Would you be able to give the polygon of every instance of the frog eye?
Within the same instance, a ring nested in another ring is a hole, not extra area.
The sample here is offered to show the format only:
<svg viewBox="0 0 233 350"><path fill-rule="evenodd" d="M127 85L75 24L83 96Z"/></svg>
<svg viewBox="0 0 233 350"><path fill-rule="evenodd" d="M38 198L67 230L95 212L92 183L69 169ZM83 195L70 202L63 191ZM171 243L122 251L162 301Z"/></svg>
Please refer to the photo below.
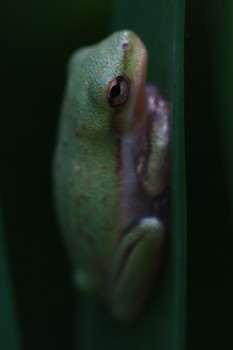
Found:
<svg viewBox="0 0 233 350"><path fill-rule="evenodd" d="M127 102L129 95L130 88L129 83L129 81L123 76L117 76L111 80L108 86L107 95L109 105L114 108L119 107L123 105Z"/></svg>

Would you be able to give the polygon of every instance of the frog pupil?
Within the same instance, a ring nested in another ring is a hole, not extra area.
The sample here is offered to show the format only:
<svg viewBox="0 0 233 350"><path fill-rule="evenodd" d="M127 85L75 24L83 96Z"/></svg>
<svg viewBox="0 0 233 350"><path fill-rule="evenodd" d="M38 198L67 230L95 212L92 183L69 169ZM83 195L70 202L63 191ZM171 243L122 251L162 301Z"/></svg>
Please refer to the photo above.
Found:
<svg viewBox="0 0 233 350"><path fill-rule="evenodd" d="M111 94L111 98L116 98L120 95L121 91L121 88L120 83L118 83L112 87L110 94Z"/></svg>

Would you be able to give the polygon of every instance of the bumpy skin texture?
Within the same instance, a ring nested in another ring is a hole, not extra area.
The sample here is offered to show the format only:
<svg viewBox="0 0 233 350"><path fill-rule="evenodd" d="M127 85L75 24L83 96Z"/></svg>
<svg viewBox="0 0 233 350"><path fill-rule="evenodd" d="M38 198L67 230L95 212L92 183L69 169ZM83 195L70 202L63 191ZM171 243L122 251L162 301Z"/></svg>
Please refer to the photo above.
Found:
<svg viewBox="0 0 233 350"><path fill-rule="evenodd" d="M74 269L75 282L83 291L92 291L101 294L109 304L117 317L124 319L132 318L143 302L160 263L165 227L163 221L165 211L161 203L162 194L168 186L169 160L169 123L167 106L153 87L145 89L146 61L147 54L145 48L138 37L131 31L123 31L114 34L96 46L82 49L73 55L70 61L67 85L63 105L54 160L54 182L55 202L62 231L70 253ZM129 96L125 104L115 109L108 104L109 83L117 76L124 76L129 84Z"/></svg>

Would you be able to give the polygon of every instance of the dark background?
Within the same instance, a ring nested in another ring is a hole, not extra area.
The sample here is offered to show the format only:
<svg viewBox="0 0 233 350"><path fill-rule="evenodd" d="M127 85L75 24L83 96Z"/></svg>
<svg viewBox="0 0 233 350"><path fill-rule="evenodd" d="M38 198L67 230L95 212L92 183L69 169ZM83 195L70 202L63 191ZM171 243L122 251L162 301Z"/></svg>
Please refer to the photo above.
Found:
<svg viewBox="0 0 233 350"><path fill-rule="evenodd" d="M73 329L74 311L72 307L74 296L71 285L68 258L60 238L53 210L51 187L51 163L55 140L56 127L65 80L65 67L68 57L77 47L97 42L108 34L110 6L108 1L100 1L96 7L92 1L86 4L70 1L48 1L32 2L24 0L20 2L6 2L2 4L1 73L1 125L0 129L1 193L9 256L19 322L23 341L23 349L70 349ZM232 349L231 324L232 311L232 234L226 161L221 118L223 112L219 89L219 78L215 69L221 70L221 58L216 53L225 47L221 40L224 30L225 6L213 7L213 2L191 1L186 2L185 59L185 127L188 223L188 257L187 340L189 349L223 348Z"/></svg>
<svg viewBox="0 0 233 350"><path fill-rule="evenodd" d="M226 142L227 130L232 126L229 104L225 90L233 91L229 81L230 70L230 63L226 57L229 53L227 25L229 7L227 2L208 1L201 3L201 1L187 1L186 14L185 67L185 128L186 150L187 198L188 220L188 248L187 283L188 287L187 302L187 335L189 349L232 349L233 344L232 329L232 318L233 305L232 301L233 281L232 226L232 208L230 204L230 186L229 177L230 159L232 159L232 150L226 150Z"/></svg>
<svg viewBox="0 0 233 350"><path fill-rule="evenodd" d="M94 7L94 1L88 5L73 1L25 1L11 3L5 2L1 6L3 30L1 44L1 125L0 129L1 151L1 193L7 243L9 248L10 262L20 327L23 337L23 349L69 349L72 331L73 311L71 307L74 297L72 292L68 259L60 237L53 210L51 187L51 164L55 140L57 121L65 82L66 64L70 55L77 47L94 43L107 35L107 1L100 2Z"/></svg>

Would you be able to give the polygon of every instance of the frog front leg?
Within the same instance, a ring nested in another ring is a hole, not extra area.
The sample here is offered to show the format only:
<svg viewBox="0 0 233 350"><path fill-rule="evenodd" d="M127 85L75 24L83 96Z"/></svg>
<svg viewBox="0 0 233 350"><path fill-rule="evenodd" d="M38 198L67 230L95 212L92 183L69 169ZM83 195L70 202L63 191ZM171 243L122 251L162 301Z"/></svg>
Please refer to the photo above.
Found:
<svg viewBox="0 0 233 350"><path fill-rule="evenodd" d="M169 183L170 167L170 111L167 102L161 97L157 88L152 85L146 86L147 108L147 117L146 122L143 126L142 130L139 130L138 135L138 142L142 145L139 149L140 151L136 156L136 172L146 193L151 197L155 197L161 195L167 188Z"/></svg>
<svg viewBox="0 0 233 350"><path fill-rule="evenodd" d="M164 227L161 221L155 217L143 219L129 232L121 238L119 246L113 264L113 272L111 275L113 280L109 284L113 286L111 293L111 302L113 314L119 319L128 320L134 317L146 298L152 283L159 269L163 250L164 236Z"/></svg>

